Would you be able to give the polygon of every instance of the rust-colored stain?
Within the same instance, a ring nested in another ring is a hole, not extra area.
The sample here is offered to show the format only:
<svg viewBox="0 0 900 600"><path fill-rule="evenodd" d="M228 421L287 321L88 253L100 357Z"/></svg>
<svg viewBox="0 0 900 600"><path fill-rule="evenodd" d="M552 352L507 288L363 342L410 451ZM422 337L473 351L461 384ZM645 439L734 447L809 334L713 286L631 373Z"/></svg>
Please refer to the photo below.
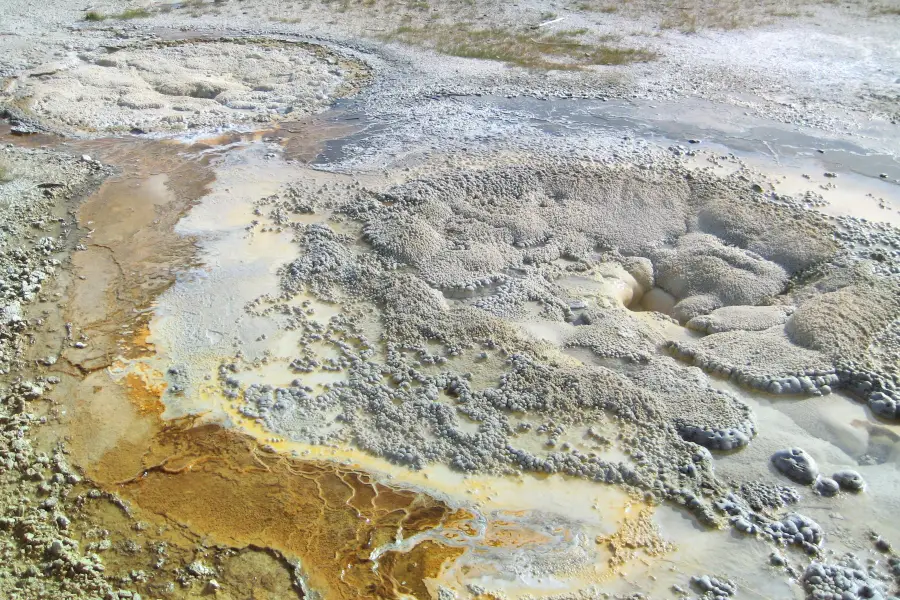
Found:
<svg viewBox="0 0 900 600"><path fill-rule="evenodd" d="M270 548L289 558L299 558L308 585L327 599L392 598L400 591L425 599L430 597L423 580L437 575L446 562L462 554L462 549L445 547L433 542L422 542L406 553L386 552L377 563L370 556L380 546L439 526L452 527L469 513L455 510L423 493L384 486L367 475L329 462L299 460L263 450L254 438L213 424L194 425L190 420L168 424L157 433L142 460L141 470L131 479L114 483L109 487L125 498L168 521L202 534L220 544L237 548L256 547ZM102 478L104 461L118 462L115 449L101 463L96 472Z"/></svg>
<svg viewBox="0 0 900 600"><path fill-rule="evenodd" d="M467 536L471 537L477 535L478 531L476 527L470 522L462 524L460 528L461 533Z"/></svg>
<svg viewBox="0 0 900 600"><path fill-rule="evenodd" d="M122 356L126 359L133 359L151 356L155 353L155 348L148 340L151 333L149 327L149 317L143 317L136 322L136 330L132 336L122 345Z"/></svg>
<svg viewBox="0 0 900 600"><path fill-rule="evenodd" d="M488 525L484 537L484 543L492 547L521 548L534 545L548 544L552 542L552 538L533 529L514 522L498 520L492 520Z"/></svg>
<svg viewBox="0 0 900 600"><path fill-rule="evenodd" d="M388 586L377 590L375 597L384 598L396 597L397 592L410 595L416 598L430 598L431 594L424 583L428 580L437 578L448 564L463 554L464 549L442 545L430 540L425 540L406 553L386 552L380 559L380 569L384 571Z"/></svg>
<svg viewBox="0 0 900 600"><path fill-rule="evenodd" d="M660 536L659 530L652 518L653 508L647 505L639 504L636 511L625 516L616 532L607 536L599 536L596 540L597 544L606 546L611 555L607 562L614 572L641 554L651 557L659 556L670 551L674 547Z"/></svg>
<svg viewBox="0 0 900 600"><path fill-rule="evenodd" d="M140 374L132 372L125 375L124 380L124 385L127 392L128 398L140 414L162 414L164 407L161 398L166 386L164 383L156 384L148 384Z"/></svg>

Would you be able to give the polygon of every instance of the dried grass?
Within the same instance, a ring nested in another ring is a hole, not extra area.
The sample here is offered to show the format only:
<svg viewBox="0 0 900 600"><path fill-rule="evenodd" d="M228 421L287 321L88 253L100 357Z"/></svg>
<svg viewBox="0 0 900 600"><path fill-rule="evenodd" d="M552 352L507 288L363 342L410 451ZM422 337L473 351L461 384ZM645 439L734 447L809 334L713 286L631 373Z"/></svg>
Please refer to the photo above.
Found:
<svg viewBox="0 0 900 600"><path fill-rule="evenodd" d="M386 41L395 41L413 45L429 47L443 54L462 57L500 61L508 64L527 68L572 70L594 65L618 65L650 61L656 58L656 54L645 49L614 46L603 43L592 43L578 39L588 31L584 29L568 30L546 33L534 30L524 31L506 27L472 28L468 25L462 24L456 26L438 25L428 27L402 26L381 38Z"/></svg>

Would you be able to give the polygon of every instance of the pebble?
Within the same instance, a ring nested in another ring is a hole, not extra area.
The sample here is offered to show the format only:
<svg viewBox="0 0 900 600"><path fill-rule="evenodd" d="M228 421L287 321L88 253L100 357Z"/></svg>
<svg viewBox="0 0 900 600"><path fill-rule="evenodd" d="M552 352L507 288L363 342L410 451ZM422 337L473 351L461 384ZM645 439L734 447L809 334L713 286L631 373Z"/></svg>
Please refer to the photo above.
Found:
<svg viewBox="0 0 900 600"><path fill-rule="evenodd" d="M859 492L865 489L865 482L862 477L858 472L851 470L844 470L834 473L832 477L844 491Z"/></svg>
<svg viewBox="0 0 900 600"><path fill-rule="evenodd" d="M815 482L815 491L822 496L829 497L836 495L840 491L840 487L837 481L831 478L819 476Z"/></svg>
<svg viewBox="0 0 900 600"><path fill-rule="evenodd" d="M814 459L807 453L803 449L795 448L780 450L774 453L771 459L774 466L783 474L790 479L798 483L805 484L812 484L816 479L819 472L818 467Z"/></svg>

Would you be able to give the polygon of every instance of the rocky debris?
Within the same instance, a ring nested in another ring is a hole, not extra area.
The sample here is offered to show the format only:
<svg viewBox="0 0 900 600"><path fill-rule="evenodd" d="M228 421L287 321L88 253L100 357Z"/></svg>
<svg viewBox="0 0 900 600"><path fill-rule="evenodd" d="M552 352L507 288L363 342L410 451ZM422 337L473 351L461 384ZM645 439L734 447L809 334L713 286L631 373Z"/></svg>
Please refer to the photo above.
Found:
<svg viewBox="0 0 900 600"><path fill-rule="evenodd" d="M715 509L727 515L731 526L742 533L761 537L782 545L797 545L808 554L817 556L824 540L824 532L819 524L804 515L794 512L788 513L779 519L766 516L766 506L752 506L743 496L744 492L737 493L731 492L714 503ZM797 495L784 497L785 503L793 503L800 499Z"/></svg>
<svg viewBox="0 0 900 600"><path fill-rule="evenodd" d="M871 575L855 557L849 555L832 564L819 562L812 562L804 572L801 580L809 600L823 600L827 598L838 598L850 600L885 600L888 596L885 584Z"/></svg>
<svg viewBox="0 0 900 600"><path fill-rule="evenodd" d="M812 484L816 479L818 475L818 467L814 459L807 453L799 448L791 448L778 451L774 453L771 460L773 465L783 474L790 479L798 483L805 484Z"/></svg>
<svg viewBox="0 0 900 600"><path fill-rule="evenodd" d="M214 568L208 566L200 561L194 561L186 566L185 570L188 575L198 578L207 578L215 576L216 572Z"/></svg>
<svg viewBox="0 0 900 600"><path fill-rule="evenodd" d="M81 476L68 464L64 449L58 445L50 452L38 451L33 444L34 435L48 420L34 414L48 390L60 382L60 377L33 372L35 364L24 360L25 349L42 319L28 316L33 302L44 299L44 289L71 248L73 226L67 218L80 196L95 187L110 171L95 161L87 161L49 151L2 148L0 153L5 163L15 165L15 177L0 184L0 274L0 304L3 310L0 325L0 370L10 375L0 386L0 507L0 596L14 598L140 598L125 581L109 579L99 553L106 549L99 545L80 545L80 528L73 526L74 516L82 503ZM56 365L56 354L36 361L44 367ZM47 180L64 183L46 184Z"/></svg>
<svg viewBox="0 0 900 600"><path fill-rule="evenodd" d="M98 555L81 551L77 540L67 534L72 520L63 512L72 505L67 499L81 479L69 466L61 451L49 456L35 450L26 432L40 426L40 420L28 412L11 413L10 409L23 405L28 401L17 397L18 391L6 389L0 395L0 493L4 498L4 508L0 514L0 592L9 596L74 598L87 596L102 597L117 590L105 580L103 563Z"/></svg>
<svg viewBox="0 0 900 600"><path fill-rule="evenodd" d="M737 587L735 583L729 580L722 578L711 577L707 575L700 576L692 576L690 585L703 594L703 598L711 600L723 600L732 596L736 593Z"/></svg>
<svg viewBox="0 0 900 600"><path fill-rule="evenodd" d="M21 334L28 326L24 313L27 306L38 298L46 281L55 274L60 265L68 234L72 227L63 216L69 202L99 182L110 170L93 163L82 163L72 157L43 150L23 150L7 147L0 149L0 157L16 175L8 181L0 183L0 219L3 223L0 239L0 319L4 331L0 335L0 373L7 374L21 364ZM39 186L48 179L67 182L51 188Z"/></svg>

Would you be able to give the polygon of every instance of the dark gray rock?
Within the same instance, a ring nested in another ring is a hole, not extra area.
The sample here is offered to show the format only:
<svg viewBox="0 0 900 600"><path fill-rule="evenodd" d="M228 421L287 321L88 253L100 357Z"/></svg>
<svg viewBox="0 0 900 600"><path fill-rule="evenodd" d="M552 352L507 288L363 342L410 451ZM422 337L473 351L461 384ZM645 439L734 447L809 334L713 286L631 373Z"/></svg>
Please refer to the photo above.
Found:
<svg viewBox="0 0 900 600"><path fill-rule="evenodd" d="M815 491L822 496L830 497L835 495L840 491L840 487L837 481L831 478L819 476L815 482Z"/></svg>
<svg viewBox="0 0 900 600"><path fill-rule="evenodd" d="M778 451L771 458L773 465L783 474L790 479L798 483L805 484L812 484L818 475L819 471L816 463L812 457L800 448L791 448Z"/></svg>
<svg viewBox="0 0 900 600"><path fill-rule="evenodd" d="M852 470L843 470L833 474L833 478L843 490L847 491L856 492L862 491L865 487L865 482L861 475L857 472Z"/></svg>

